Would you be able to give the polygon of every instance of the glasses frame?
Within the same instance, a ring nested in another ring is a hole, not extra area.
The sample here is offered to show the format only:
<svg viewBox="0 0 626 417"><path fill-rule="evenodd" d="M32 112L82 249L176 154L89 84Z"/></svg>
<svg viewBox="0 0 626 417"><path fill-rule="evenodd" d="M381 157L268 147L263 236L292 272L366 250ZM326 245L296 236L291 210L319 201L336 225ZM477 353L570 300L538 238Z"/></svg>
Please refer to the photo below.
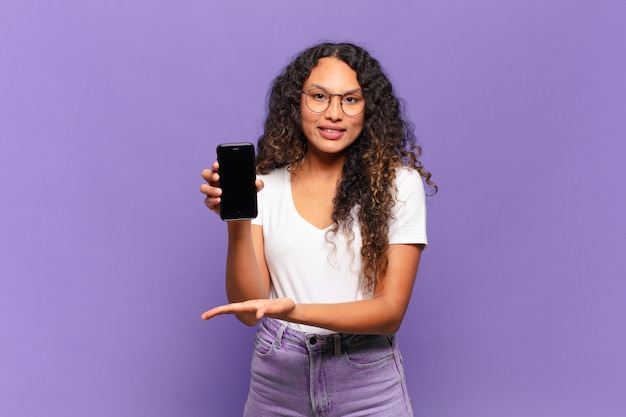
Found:
<svg viewBox="0 0 626 417"><path fill-rule="evenodd" d="M352 95L357 94L363 97L363 100L365 100L363 93L354 91L341 94L335 93L331 93L324 89L319 87L312 87L306 91L301 91L301 93L306 95L305 99L305 103L308 109L312 112L318 114L325 112L330 106L333 96L340 97L340 108L344 114L350 117L354 117L360 115L365 109L365 103L362 110L355 114L349 114L344 110L343 106L344 102L343 97L347 95ZM325 109L320 111L316 111L311 108L309 104L307 99L311 90L319 90L323 91L329 95L329 99L327 101L327 105Z"/></svg>

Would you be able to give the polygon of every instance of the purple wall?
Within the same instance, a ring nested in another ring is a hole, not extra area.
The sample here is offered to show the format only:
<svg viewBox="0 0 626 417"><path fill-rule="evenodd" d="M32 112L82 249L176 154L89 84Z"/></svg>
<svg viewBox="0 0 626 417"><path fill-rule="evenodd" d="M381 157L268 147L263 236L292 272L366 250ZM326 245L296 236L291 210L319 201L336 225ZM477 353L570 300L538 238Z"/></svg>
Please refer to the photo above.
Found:
<svg viewBox="0 0 626 417"><path fill-rule="evenodd" d="M414 297L400 335L417 417L620 417L626 414L626 279L626 258L622 253L626 228L626 29L626 4L621 1L445 1L343 2L258 1L236 2L137 0L98 2L58 0L1 3L0 17L0 415L14 417L133 416L239 416L247 389L252 330L227 317L204 323L198 317L203 310L223 301L224 225L202 206L200 170L213 162L215 145L223 141L255 140L260 133L267 85L294 53L323 39L356 41L368 47L382 62L407 105L425 151L424 160L442 191L429 201L430 246L424 257Z"/></svg>

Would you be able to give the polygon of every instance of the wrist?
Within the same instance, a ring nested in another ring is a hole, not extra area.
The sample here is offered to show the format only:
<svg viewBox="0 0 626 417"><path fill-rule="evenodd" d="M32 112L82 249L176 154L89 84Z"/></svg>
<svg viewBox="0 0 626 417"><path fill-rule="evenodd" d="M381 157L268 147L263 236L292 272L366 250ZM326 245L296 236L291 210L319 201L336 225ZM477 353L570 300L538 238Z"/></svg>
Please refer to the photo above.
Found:
<svg viewBox="0 0 626 417"><path fill-rule="evenodd" d="M235 237L239 235L245 234L249 234L251 229L251 220L236 220L232 221L227 221L227 230L230 237Z"/></svg>

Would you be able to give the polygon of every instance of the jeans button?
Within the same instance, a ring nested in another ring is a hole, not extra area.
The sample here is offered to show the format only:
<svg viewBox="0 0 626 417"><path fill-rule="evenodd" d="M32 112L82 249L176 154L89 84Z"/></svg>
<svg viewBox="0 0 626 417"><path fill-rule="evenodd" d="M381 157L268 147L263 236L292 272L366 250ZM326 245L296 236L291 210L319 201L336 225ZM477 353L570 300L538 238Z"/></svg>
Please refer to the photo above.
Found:
<svg viewBox="0 0 626 417"><path fill-rule="evenodd" d="M309 338L309 342L311 345L315 345L317 341L318 340L314 337L310 337L312 338Z"/></svg>

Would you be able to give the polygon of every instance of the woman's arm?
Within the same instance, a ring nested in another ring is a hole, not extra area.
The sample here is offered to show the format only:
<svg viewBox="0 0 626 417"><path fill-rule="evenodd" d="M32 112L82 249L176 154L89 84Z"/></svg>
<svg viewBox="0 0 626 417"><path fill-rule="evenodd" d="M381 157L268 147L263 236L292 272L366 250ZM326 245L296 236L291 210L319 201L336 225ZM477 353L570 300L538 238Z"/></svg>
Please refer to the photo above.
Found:
<svg viewBox="0 0 626 417"><path fill-rule="evenodd" d="M209 319L217 315L230 313L239 314L243 312L254 314L257 320L265 316L281 319L292 322L325 328L336 332L356 334L391 334L399 329L409 303L418 268L423 245L392 244L389 251L389 262L387 272L377 287L373 299L335 304L295 304L292 300L283 298L275 300L257 299L221 306L205 312L201 318Z"/></svg>
<svg viewBox="0 0 626 417"><path fill-rule="evenodd" d="M269 297L270 280L269 273L264 257L262 227L251 224L250 220L227 221L228 240L226 270L226 291L229 302L233 303L245 300ZM201 185L201 192L206 194L205 203L209 209L219 214L220 197L222 190L218 187L219 177L218 171L219 165L215 162L211 170L203 170L202 175L207 183ZM238 319L247 325L254 325L258 320L255 315L245 312L235 312ZM263 183L257 179L257 191L263 188Z"/></svg>
<svg viewBox="0 0 626 417"><path fill-rule="evenodd" d="M250 225L251 221L230 221L227 226L228 230L228 244L226 266L226 292L229 302L234 303L252 299L268 299L270 292L270 281L269 272L264 258L262 226ZM258 320L254 314L245 313L236 315L241 322L251 326L256 324Z"/></svg>
<svg viewBox="0 0 626 417"><path fill-rule="evenodd" d="M378 286L372 299L360 301L334 304L298 304L284 319L289 321L321 327L338 332L356 334L388 334L395 333L400 327L410 300L417 272L423 246L417 245L396 244L390 246L388 270Z"/></svg>

